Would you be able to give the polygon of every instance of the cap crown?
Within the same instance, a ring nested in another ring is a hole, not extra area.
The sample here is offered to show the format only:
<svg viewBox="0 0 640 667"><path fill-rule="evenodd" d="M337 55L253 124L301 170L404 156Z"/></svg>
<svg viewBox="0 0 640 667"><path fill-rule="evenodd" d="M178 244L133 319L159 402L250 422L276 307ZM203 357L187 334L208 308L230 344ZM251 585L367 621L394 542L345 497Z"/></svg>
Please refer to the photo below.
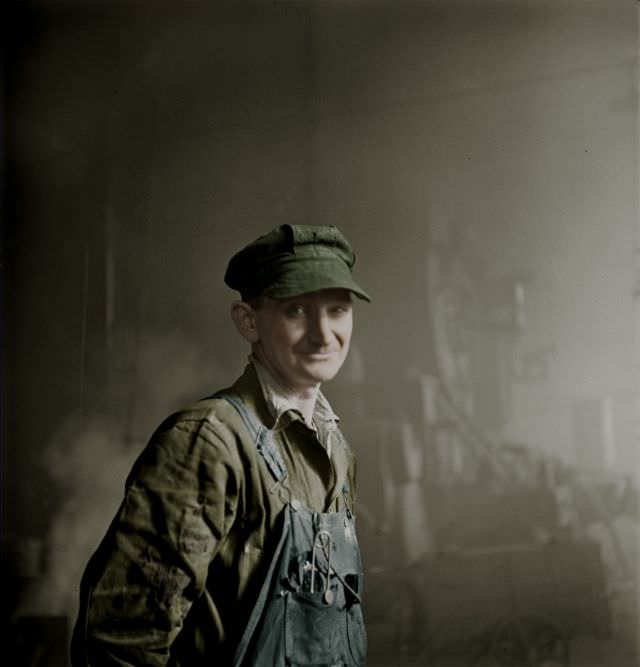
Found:
<svg viewBox="0 0 640 667"><path fill-rule="evenodd" d="M330 288L343 288L351 291L361 298L370 300L368 296L353 280L351 273L356 258L350 244L336 226L290 225L280 226L261 236L231 258L225 274L225 281L228 286L239 291L245 300L264 294L276 298L285 298L307 292Z"/></svg>

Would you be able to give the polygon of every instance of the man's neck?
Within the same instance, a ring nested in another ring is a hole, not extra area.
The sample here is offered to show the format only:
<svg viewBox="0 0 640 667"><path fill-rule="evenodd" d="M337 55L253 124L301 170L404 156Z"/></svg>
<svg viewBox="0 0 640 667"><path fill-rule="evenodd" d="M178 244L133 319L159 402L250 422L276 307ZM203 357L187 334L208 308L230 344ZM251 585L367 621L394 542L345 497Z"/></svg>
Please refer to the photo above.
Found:
<svg viewBox="0 0 640 667"><path fill-rule="evenodd" d="M306 423L311 425L320 389L320 383L303 387L290 387L263 358L260 354L254 351L253 356L268 374L270 382L278 392L295 406L301 412Z"/></svg>

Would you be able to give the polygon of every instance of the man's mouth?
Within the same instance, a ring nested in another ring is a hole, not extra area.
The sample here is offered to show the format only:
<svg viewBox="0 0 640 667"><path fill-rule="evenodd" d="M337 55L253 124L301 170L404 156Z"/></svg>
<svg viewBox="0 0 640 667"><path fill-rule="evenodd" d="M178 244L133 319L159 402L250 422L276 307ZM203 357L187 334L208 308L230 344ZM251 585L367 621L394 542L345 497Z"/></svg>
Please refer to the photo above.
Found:
<svg viewBox="0 0 640 667"><path fill-rule="evenodd" d="M320 361L330 359L335 353L335 351L328 351L324 352L311 352L304 355L309 359Z"/></svg>

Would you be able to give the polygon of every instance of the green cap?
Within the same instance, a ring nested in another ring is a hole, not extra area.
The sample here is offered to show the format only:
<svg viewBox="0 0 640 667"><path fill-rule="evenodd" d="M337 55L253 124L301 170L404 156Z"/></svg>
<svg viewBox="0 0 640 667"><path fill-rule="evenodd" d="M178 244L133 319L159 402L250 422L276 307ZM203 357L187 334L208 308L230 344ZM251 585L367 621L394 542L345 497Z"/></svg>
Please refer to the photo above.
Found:
<svg viewBox="0 0 640 667"><path fill-rule="evenodd" d="M355 262L355 254L348 242L336 226L281 225L252 242L231 258L224 277L225 283L233 289L238 290L244 301L263 295L275 298L287 298L306 293L331 288L347 289L360 298L370 302L370 297L352 278L352 268Z"/></svg>

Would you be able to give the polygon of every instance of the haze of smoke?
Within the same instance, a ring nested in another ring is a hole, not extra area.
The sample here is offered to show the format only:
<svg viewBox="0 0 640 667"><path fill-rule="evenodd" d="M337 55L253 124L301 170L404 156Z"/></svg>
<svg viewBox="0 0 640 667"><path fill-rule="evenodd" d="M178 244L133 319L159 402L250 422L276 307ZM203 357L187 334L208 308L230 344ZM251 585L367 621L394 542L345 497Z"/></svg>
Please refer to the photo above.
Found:
<svg viewBox="0 0 640 667"><path fill-rule="evenodd" d="M171 411L202 396L203 388L223 381L211 372L211 364L206 364L204 352L183 334L145 332L140 338L134 386L122 381L122 386L131 389L122 395L122 402L135 400L135 412L127 411L127 405L121 405L118 414L128 414L134 424L127 424L111 415L70 416L45 448L43 459L53 480L65 499L51 520L51 528L44 543L45 557L44 573L23 594L16 616L39 615L65 615L71 623L77 615L79 583L86 563L104 535L122 500L126 476L153 429Z"/></svg>
<svg viewBox="0 0 640 667"><path fill-rule="evenodd" d="M45 462L53 479L61 488L70 490L68 496L52 520L50 530L45 543L46 559L44 576L36 581L25 594L19 615L63 615L74 619L77 609L78 586L84 566L103 535L121 500L125 478L136 452L127 450L115 436L113 427L96 418L93 423L83 424L80 417L74 416L68 420L44 453Z"/></svg>

